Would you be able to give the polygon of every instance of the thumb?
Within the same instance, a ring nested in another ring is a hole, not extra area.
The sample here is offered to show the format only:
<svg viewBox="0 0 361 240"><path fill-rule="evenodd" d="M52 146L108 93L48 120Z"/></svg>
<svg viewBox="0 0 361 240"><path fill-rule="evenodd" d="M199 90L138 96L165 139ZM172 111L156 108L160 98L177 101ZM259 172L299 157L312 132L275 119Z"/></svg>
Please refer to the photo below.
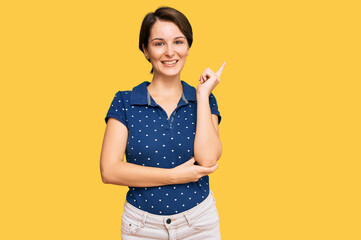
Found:
<svg viewBox="0 0 361 240"><path fill-rule="evenodd" d="M213 173L218 167L218 161L215 165L210 168L210 169Z"/></svg>
<svg viewBox="0 0 361 240"><path fill-rule="evenodd" d="M217 162L214 166L210 167L204 167L204 172L205 174L209 174L215 171L218 167L218 163Z"/></svg>
<svg viewBox="0 0 361 240"><path fill-rule="evenodd" d="M193 156L191 159L184 163L187 165L193 165L195 162L195 160Z"/></svg>

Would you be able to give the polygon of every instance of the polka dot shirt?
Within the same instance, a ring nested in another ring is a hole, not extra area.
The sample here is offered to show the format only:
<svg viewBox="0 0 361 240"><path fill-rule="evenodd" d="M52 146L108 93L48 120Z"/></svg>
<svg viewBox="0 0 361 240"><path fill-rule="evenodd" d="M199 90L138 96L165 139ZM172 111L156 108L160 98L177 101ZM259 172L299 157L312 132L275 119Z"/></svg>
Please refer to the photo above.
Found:
<svg viewBox="0 0 361 240"><path fill-rule="evenodd" d="M196 88L181 80L183 88L183 93L176 108L169 118L164 110L157 104L149 93L146 87L151 83L146 81L136 86L130 91L117 91L105 118L106 124L110 116L118 120L128 128L128 138L125 154L127 162L144 166L164 168L173 168L185 162L194 156L194 142L197 118ZM135 187L129 186L126 198L129 203L138 208L153 214L164 215L176 214L187 210L201 203L209 195L209 177L206 175L197 181L184 184L168 185L156 187ZM209 99L211 113L218 115L218 125L222 121L215 96L211 92Z"/></svg>

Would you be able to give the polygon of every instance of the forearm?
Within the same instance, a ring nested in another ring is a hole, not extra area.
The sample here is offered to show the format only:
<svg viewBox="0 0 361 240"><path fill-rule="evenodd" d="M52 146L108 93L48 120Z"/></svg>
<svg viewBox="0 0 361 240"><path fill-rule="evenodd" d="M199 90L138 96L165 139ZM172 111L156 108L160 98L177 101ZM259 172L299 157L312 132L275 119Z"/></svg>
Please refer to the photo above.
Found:
<svg viewBox="0 0 361 240"><path fill-rule="evenodd" d="M150 187L166 185L173 184L174 180L172 172L172 169L159 168L155 167L142 166L126 162L120 161L114 165L103 174L104 178L103 182L108 184L112 184L125 186L140 187Z"/></svg>
<svg viewBox="0 0 361 240"><path fill-rule="evenodd" d="M209 102L209 96L197 94L197 121L195 138L194 147L194 157L198 164L202 166L211 166L215 165L217 161L220 157L222 149L221 142L215 128L213 124Z"/></svg>

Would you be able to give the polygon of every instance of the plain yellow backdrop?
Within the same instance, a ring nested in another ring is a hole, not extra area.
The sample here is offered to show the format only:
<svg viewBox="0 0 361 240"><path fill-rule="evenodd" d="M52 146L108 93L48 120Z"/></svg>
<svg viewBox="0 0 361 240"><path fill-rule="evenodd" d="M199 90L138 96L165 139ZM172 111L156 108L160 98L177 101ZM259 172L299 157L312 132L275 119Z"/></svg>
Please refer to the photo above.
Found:
<svg viewBox="0 0 361 240"><path fill-rule="evenodd" d="M104 119L114 94L119 90L128 90L146 80L151 82L151 67L138 48L139 29L144 16L160 6L170 6L182 11L188 18L194 30L194 41L180 78L197 87L199 75L208 67L216 71L225 60L226 64L219 84L214 90L222 117L220 128L223 151L218 170L210 176L210 185L215 194L220 217L222 239L267 240L288 240L329 239L352 240L361 239L360 178L361 143L360 114L360 55L360 6L357 1L185 1L35 1L4 1L0 4L1 152L1 239L120 239L120 221L127 187L103 184L100 177L99 162L101 146L106 125Z"/></svg>

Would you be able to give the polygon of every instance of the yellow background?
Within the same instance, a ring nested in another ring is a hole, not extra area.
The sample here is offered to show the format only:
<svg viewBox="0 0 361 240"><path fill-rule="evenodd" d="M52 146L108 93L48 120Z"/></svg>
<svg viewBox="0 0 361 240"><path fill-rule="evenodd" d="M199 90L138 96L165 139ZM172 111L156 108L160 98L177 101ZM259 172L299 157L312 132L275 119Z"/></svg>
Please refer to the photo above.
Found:
<svg viewBox="0 0 361 240"><path fill-rule="evenodd" d="M199 77L205 68L218 69L223 61L227 62L219 84L214 90L222 117L220 128L223 151L218 170L211 177L211 188L215 194L220 215L222 239L268 240L329 239L351 240L361 239L360 178L361 143L360 114L360 55L360 5L355 1L183 1L58 1L2 1L0 5L1 150L1 224L0 239L120 239L120 220L127 187L103 184L100 177L99 160L105 125L104 117L117 90L128 90L146 80L151 81L150 65L138 49L139 29L144 16L162 5L173 7L186 14L193 28L195 39L180 78L197 87Z"/></svg>

